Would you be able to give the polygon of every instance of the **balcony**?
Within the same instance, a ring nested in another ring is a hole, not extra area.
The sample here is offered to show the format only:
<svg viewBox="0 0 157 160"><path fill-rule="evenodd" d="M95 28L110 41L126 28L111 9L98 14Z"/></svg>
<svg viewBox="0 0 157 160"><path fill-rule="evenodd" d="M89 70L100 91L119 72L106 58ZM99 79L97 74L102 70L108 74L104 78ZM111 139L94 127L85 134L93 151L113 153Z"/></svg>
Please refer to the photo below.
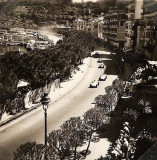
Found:
<svg viewBox="0 0 157 160"><path fill-rule="evenodd" d="M128 9L128 13L134 13L135 11L135 9Z"/></svg>
<svg viewBox="0 0 157 160"><path fill-rule="evenodd" d="M109 31L104 31L105 34L109 33Z"/></svg>
<svg viewBox="0 0 157 160"><path fill-rule="evenodd" d="M109 35L108 39L111 40L115 40L117 38L113 37L110 37Z"/></svg>
<svg viewBox="0 0 157 160"><path fill-rule="evenodd" d="M134 15L134 12L129 12L125 15Z"/></svg>
<svg viewBox="0 0 157 160"><path fill-rule="evenodd" d="M150 38L144 38L145 41L150 41Z"/></svg>
<svg viewBox="0 0 157 160"><path fill-rule="evenodd" d="M110 18L110 22L117 22L118 20L118 18Z"/></svg>
<svg viewBox="0 0 157 160"><path fill-rule="evenodd" d="M151 29L151 26L146 26L145 30L146 29Z"/></svg>
<svg viewBox="0 0 157 160"><path fill-rule="evenodd" d="M129 18L125 21L128 22L133 22L134 20L134 18Z"/></svg>
<svg viewBox="0 0 157 160"><path fill-rule="evenodd" d="M110 25L110 28L117 28L119 26L115 25Z"/></svg>
<svg viewBox="0 0 157 160"><path fill-rule="evenodd" d="M108 28L109 26L108 25L104 25L103 28Z"/></svg>
<svg viewBox="0 0 157 160"><path fill-rule="evenodd" d="M109 31L109 34L112 35L117 35L117 32L115 32Z"/></svg>
<svg viewBox="0 0 157 160"><path fill-rule="evenodd" d="M125 38L130 38L130 39L134 37L134 34L132 32L131 34L127 34L126 33Z"/></svg>

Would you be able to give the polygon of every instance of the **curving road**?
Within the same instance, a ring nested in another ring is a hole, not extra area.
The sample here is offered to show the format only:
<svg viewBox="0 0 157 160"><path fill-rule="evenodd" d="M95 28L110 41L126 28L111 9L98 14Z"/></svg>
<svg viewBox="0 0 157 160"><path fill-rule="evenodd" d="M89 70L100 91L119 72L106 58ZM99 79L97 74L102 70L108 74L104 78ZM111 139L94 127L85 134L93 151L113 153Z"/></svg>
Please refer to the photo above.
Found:
<svg viewBox="0 0 157 160"><path fill-rule="evenodd" d="M91 81L98 79L99 75L103 73L103 69L98 69L98 66L97 59L91 58L89 66L85 75L79 83L70 91L64 95L54 102L53 102L49 105L48 112L48 132L49 132L54 129L58 129L63 122L73 116L81 116L89 109L93 106L92 101L93 103L94 99L97 95L104 94L104 90L105 86L110 85L111 85L113 80L117 77L115 76L108 75L107 80L99 83L101 84L96 88L88 88ZM13 158L13 153L19 145L24 143L28 141L35 141L38 143L44 143L44 114L42 109L41 107L36 110L32 112L25 115L17 120L6 126L0 129L0 160L12 160Z"/></svg>

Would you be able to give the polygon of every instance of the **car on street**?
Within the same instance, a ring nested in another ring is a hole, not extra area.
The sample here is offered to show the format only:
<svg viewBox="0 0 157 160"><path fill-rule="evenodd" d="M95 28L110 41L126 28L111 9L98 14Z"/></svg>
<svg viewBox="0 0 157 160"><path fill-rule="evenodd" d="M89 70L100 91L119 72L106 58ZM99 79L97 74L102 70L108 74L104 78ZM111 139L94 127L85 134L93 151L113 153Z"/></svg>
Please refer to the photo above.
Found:
<svg viewBox="0 0 157 160"><path fill-rule="evenodd" d="M133 97L130 95L122 95L121 98L125 99Z"/></svg>
<svg viewBox="0 0 157 160"><path fill-rule="evenodd" d="M104 68L104 64L101 64L97 67L100 68Z"/></svg>
<svg viewBox="0 0 157 160"><path fill-rule="evenodd" d="M95 55L99 55L99 52L95 52Z"/></svg>
<svg viewBox="0 0 157 160"><path fill-rule="evenodd" d="M95 80L93 82L92 80L92 84L91 82L89 87L92 88L97 88L97 87L99 84L99 82Z"/></svg>
<svg viewBox="0 0 157 160"><path fill-rule="evenodd" d="M97 63L102 63L102 60L100 59L98 59Z"/></svg>
<svg viewBox="0 0 157 160"><path fill-rule="evenodd" d="M99 81L105 81L107 79L107 75L106 74L102 74L101 76L100 74Z"/></svg>

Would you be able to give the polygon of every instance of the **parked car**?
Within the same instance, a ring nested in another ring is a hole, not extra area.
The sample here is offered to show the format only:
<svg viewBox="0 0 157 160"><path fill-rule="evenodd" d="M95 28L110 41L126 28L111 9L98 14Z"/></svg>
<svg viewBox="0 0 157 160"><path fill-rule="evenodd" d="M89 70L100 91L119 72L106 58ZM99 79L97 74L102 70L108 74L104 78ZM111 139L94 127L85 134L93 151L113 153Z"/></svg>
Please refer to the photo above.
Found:
<svg viewBox="0 0 157 160"><path fill-rule="evenodd" d="M97 62L99 63L102 63L102 60L100 59L99 58Z"/></svg>
<svg viewBox="0 0 157 160"><path fill-rule="evenodd" d="M99 82L95 80L91 82L93 83L90 84L90 88L97 88L97 87L99 84Z"/></svg>
<svg viewBox="0 0 157 160"><path fill-rule="evenodd" d="M95 55L99 55L99 52L95 52Z"/></svg>
<svg viewBox="0 0 157 160"><path fill-rule="evenodd" d="M125 99L126 98L131 98L133 96L129 95L124 95L122 96L120 97Z"/></svg>
<svg viewBox="0 0 157 160"><path fill-rule="evenodd" d="M100 68L104 68L104 64L101 64L97 67Z"/></svg>
<svg viewBox="0 0 157 160"><path fill-rule="evenodd" d="M100 74L99 81L105 81L107 79L107 75L105 74L101 75Z"/></svg>

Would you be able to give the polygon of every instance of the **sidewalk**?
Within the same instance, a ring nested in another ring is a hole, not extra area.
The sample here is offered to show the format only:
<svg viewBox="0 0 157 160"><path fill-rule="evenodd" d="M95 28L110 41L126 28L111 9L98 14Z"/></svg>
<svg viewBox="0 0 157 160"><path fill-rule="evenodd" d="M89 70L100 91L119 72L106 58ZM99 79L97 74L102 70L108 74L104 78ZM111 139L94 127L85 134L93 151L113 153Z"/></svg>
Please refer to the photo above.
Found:
<svg viewBox="0 0 157 160"><path fill-rule="evenodd" d="M96 142L93 142L91 141L89 149L90 152L91 150L91 153L90 154L86 156L85 160L95 160L101 157L101 156L105 156L107 153L107 151L111 143L109 142L107 138L100 138L98 142L94 141ZM82 151L87 149L87 146L88 142L86 142L83 146L79 147L78 146L78 151Z"/></svg>
<svg viewBox="0 0 157 160"><path fill-rule="evenodd" d="M60 88L54 88L52 85L49 95L52 102L56 101L59 98L67 93L79 83L84 76L87 70L90 63L90 59L92 59L89 57L83 60L83 64L79 65L78 68L79 66L79 71L75 70L75 74L73 71L71 78L70 78L64 82L63 81L60 85ZM1 127L18 118L36 109L41 105L39 104L35 104L37 105L33 105L32 107L25 111L18 113L14 115L9 115L5 114L3 115L1 120L0 123L0 127Z"/></svg>

